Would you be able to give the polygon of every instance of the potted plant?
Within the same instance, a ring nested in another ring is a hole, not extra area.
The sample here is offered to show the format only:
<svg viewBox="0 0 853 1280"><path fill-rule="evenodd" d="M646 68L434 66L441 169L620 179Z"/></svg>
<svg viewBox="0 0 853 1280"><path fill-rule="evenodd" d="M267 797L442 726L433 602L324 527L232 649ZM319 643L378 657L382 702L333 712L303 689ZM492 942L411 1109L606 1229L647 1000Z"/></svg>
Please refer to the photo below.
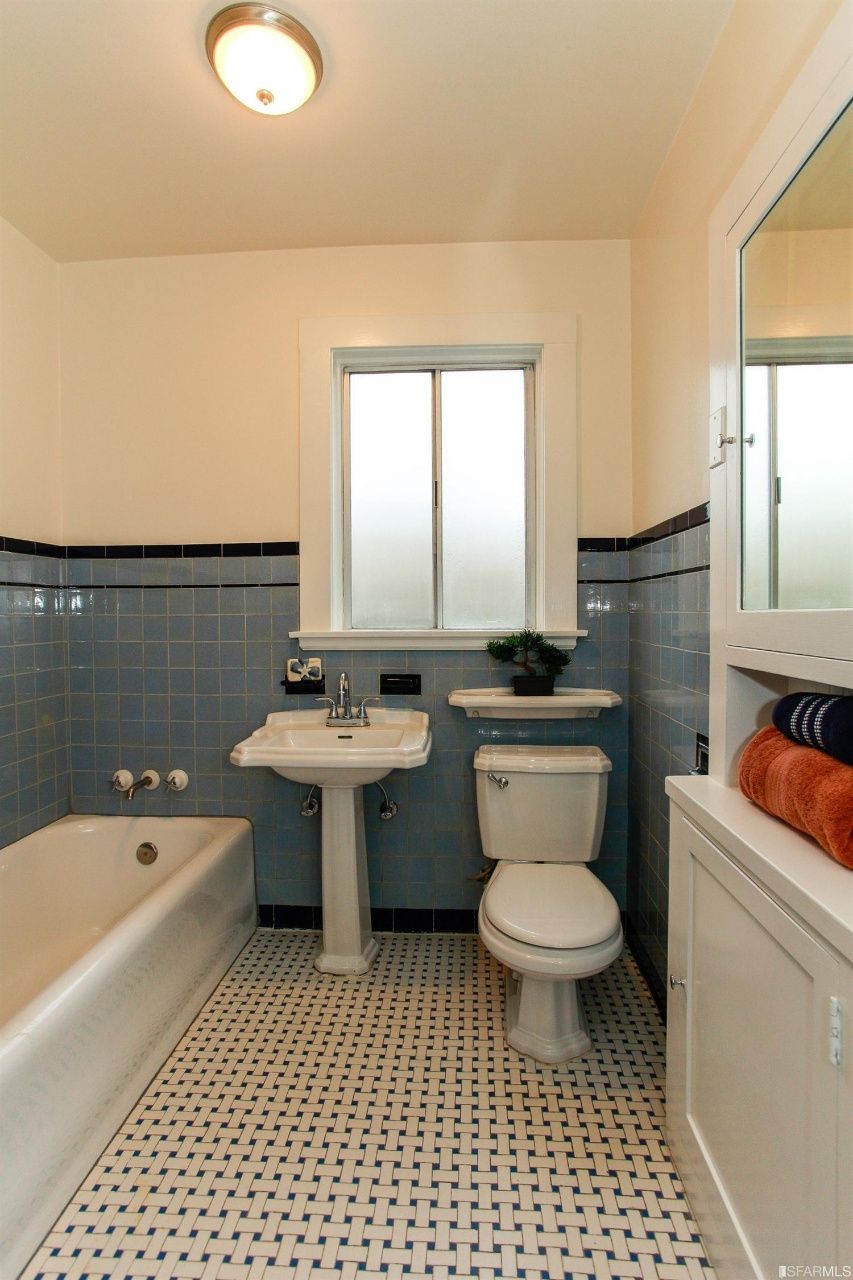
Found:
<svg viewBox="0 0 853 1280"><path fill-rule="evenodd" d="M526 629L502 639L487 641L486 648L489 654L497 660L511 662L524 670L526 674L513 677L514 692L518 696L540 696L553 694L555 677L561 673L571 660L571 655L547 641L541 633Z"/></svg>

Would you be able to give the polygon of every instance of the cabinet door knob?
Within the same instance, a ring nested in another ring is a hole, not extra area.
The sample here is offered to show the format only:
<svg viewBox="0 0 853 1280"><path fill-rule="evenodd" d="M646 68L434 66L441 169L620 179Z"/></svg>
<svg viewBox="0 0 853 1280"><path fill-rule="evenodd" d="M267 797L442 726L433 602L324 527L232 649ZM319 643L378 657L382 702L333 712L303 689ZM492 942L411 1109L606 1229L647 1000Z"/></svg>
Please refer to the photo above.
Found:
<svg viewBox="0 0 853 1280"><path fill-rule="evenodd" d="M678 978L673 975L670 975L669 982L671 989L678 987L686 988L687 981L686 977Z"/></svg>

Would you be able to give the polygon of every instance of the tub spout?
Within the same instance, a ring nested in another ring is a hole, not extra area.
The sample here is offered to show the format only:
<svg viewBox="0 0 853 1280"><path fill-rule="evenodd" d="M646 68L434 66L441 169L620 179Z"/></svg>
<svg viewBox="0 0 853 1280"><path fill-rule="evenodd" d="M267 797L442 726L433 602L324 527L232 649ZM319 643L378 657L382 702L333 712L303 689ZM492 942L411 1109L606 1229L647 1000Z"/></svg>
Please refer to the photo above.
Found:
<svg viewBox="0 0 853 1280"><path fill-rule="evenodd" d="M139 789L154 789L159 786L160 780L159 775L153 770L145 770L139 780L133 781L124 793L128 800L132 800L134 796Z"/></svg>

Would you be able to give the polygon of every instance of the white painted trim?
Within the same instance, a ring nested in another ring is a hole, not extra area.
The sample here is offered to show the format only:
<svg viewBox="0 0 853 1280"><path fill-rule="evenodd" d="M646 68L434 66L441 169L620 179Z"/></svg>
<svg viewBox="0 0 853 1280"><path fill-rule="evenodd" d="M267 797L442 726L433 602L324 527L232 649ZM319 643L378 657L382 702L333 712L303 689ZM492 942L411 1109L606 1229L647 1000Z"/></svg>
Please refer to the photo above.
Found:
<svg viewBox="0 0 853 1280"><path fill-rule="evenodd" d="M767 672L843 688L853 688L853 659L835 659L771 651L763 649L752 649L734 645L726 645L726 660L729 665L752 670Z"/></svg>
<svg viewBox="0 0 853 1280"><path fill-rule="evenodd" d="M377 347L385 356L389 348L466 348L469 358L486 346L509 358L535 357L536 522L535 628L571 640L578 635L577 626L577 317L570 313L500 315L308 319L300 321L300 629L299 640L332 648L332 638L339 633L347 638L338 648L478 648L480 643L459 644L461 632L451 632L447 645L437 644L434 632L418 633L343 632L343 611L341 490L338 481L341 464L335 367L340 351ZM372 643L356 645L353 636L372 637ZM380 643L383 634L394 639ZM401 643L405 634L413 643Z"/></svg>
<svg viewBox="0 0 853 1280"><path fill-rule="evenodd" d="M724 465L711 469L711 668L710 713L711 776L726 785L736 780L737 761L747 733L766 721L770 704L784 689L785 678L853 686L853 610L743 612L739 606L740 558L739 517L739 444L724 446ZM853 0L845 0L724 195L709 221L710 363L710 409L727 408L727 433L741 439L739 384L739 250L853 94Z"/></svg>
<svg viewBox="0 0 853 1280"><path fill-rule="evenodd" d="M299 647L307 652L316 649L353 651L368 650L472 650L483 649L485 662L485 645L488 640L500 638L506 633L500 631L446 630L394 631L364 630L341 630L325 631L303 630L289 632L290 638L299 640ZM560 647L574 650L578 638L587 636L588 631L573 629L543 630L544 637Z"/></svg>

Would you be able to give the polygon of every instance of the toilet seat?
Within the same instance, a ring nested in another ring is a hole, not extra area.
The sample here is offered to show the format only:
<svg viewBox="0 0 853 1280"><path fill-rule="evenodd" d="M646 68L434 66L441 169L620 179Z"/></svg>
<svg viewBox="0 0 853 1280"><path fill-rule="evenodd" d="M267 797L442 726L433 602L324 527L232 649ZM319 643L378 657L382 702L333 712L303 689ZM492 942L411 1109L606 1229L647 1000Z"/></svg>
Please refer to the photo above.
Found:
<svg viewBox="0 0 853 1280"><path fill-rule="evenodd" d="M561 949L537 946L528 942L523 942L504 933L491 922L484 908L485 899L482 899L478 914L478 930L481 941L491 954L514 973L535 979L560 983L564 980L577 980L600 972L621 954L623 946L621 920L612 934L595 945Z"/></svg>
<svg viewBox="0 0 853 1280"><path fill-rule="evenodd" d="M501 935L540 950L573 951L596 946L611 939L621 928L619 909L612 895L585 865L529 862L500 863L488 884L482 902L484 913L491 924Z"/></svg>

